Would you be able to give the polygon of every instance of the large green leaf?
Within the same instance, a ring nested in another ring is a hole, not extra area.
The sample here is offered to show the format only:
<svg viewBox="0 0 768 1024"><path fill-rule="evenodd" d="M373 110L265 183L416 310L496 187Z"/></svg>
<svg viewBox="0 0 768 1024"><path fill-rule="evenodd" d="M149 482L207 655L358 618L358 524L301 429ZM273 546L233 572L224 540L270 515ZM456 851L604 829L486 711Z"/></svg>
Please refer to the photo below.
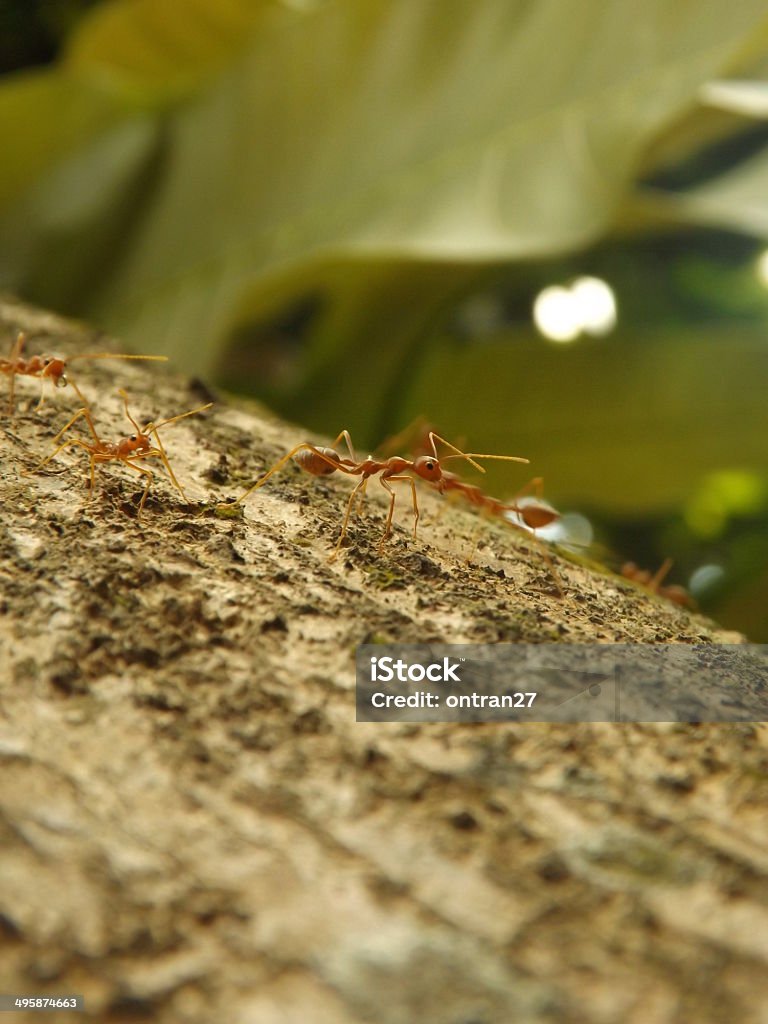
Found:
<svg viewBox="0 0 768 1024"><path fill-rule="evenodd" d="M768 147L702 185L684 191L669 193L662 190L647 189L640 192L632 204L633 214L647 223L692 223L725 228L760 237L768 237ZM715 80L704 85L700 91L701 101L711 107L742 118L767 119L768 115L768 82L761 80Z"/></svg>
<svg viewBox="0 0 768 1024"><path fill-rule="evenodd" d="M643 200L648 208L676 221L719 226L768 239L768 149L764 149L702 186L680 193L670 194L649 191ZM768 119L768 83L761 81L719 81L708 84L701 94L707 103L729 112L759 119Z"/></svg>
<svg viewBox="0 0 768 1024"><path fill-rule="evenodd" d="M761 118L768 117L768 83L762 81L740 80L721 80L705 83L700 93L702 102L725 111L746 116Z"/></svg>
<svg viewBox="0 0 768 1024"><path fill-rule="evenodd" d="M761 332L722 326L687 334L677 330L639 338L626 331L609 339L561 347L512 333L478 345L435 344L406 383L393 410L393 422L401 425L423 413L451 438L466 438L472 450L522 455L531 458L531 468L487 464L488 474L482 481L491 493L510 494L530 475L544 474L549 494L560 503L592 506L634 516L678 508L706 476L717 470L738 468L768 477L768 347ZM336 429L326 408L328 430ZM341 399L352 405L352 395Z"/></svg>
<svg viewBox="0 0 768 1024"><path fill-rule="evenodd" d="M111 96L65 72L47 70L33 73L22 72L7 76L0 87L0 127L3 139L3 156L0 168L0 211L7 210L26 192L45 179L60 163L80 147L87 147L93 138L112 127L122 114ZM37 225L34 220L27 224L27 233L33 240ZM91 182L82 184L82 188L93 187L94 169L89 169Z"/></svg>
<svg viewBox="0 0 768 1024"><path fill-rule="evenodd" d="M226 66L241 51L246 48L255 32L284 14L272 0L153 0L115 0L97 7L72 40L65 55L64 65L67 70L119 95L124 101L160 108L196 91L214 74Z"/></svg>
<svg viewBox="0 0 768 1024"><path fill-rule="evenodd" d="M701 83L722 69L765 16L760 0L746 0L726 8L711 0L672 5L666 1L474 0L368 0L354 4L333 0L307 7L237 1L212 6L196 0L133 1L108 6L74 41L64 71L122 101L128 117L138 106L164 110L162 167L144 178L145 194L128 235L108 237L102 224L124 220L113 216L94 226L92 208L84 210L83 235L98 231L97 243L76 244L76 225L70 222L71 261L83 250L89 265L119 249L121 257L79 311L95 314L142 346L160 347L198 370L211 365L223 340L244 316L252 317L272 305L274 285L290 279L299 290L315 280L318 266L337 259L483 260L549 254L584 244L610 225L649 139L692 104ZM31 237L57 203L62 175L53 173L39 181L24 211ZM34 274L7 278L45 300L47 288L60 293L56 266L43 255L26 260ZM101 160L79 168L84 193L98 189L103 154ZM338 352L351 343L351 333L340 324ZM366 333L358 314L354 329Z"/></svg>

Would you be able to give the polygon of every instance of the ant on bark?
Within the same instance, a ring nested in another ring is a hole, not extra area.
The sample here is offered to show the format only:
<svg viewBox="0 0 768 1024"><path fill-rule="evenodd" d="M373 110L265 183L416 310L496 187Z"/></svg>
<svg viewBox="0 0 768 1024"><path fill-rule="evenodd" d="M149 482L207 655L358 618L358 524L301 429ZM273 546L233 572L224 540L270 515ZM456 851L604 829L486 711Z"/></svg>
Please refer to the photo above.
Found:
<svg viewBox="0 0 768 1024"><path fill-rule="evenodd" d="M501 518L511 527L531 534L556 584L560 595L564 597L564 586L552 560L535 532L552 524L560 518L560 514L542 499L543 478L537 477L525 485L510 502L504 502L487 494L475 485L468 483L449 471L443 470L439 481L431 485L442 494L457 494L483 514ZM401 444L409 442L414 453L423 454L432 448L431 437L434 432L427 418L419 417L402 431L385 442L383 450L388 452L396 449ZM527 497L532 490L536 497Z"/></svg>
<svg viewBox="0 0 768 1024"><path fill-rule="evenodd" d="M37 407L38 411L43 406L45 381L50 380L55 388L62 388L70 385L86 407L88 402L74 381L66 375L67 365L76 360L115 359L155 361L167 361L167 356L153 355L118 354L105 352L95 353L84 353L65 358L47 355L35 355L24 359L22 355L26 340L25 332L19 332L7 358L0 358L0 372L10 378L9 400L8 409L10 416L14 413L15 381L16 376L28 376L41 380L40 398Z"/></svg>
<svg viewBox="0 0 768 1024"><path fill-rule="evenodd" d="M90 477L88 501L92 500L95 484L95 466L114 461L121 462L147 479L136 516L140 519L154 476L150 469L136 464L141 459L160 458L168 473L172 483L186 501L186 495L172 469L159 434L159 428L209 409L213 402L158 422L151 421L141 428L129 411L127 394L122 388L117 392L122 397L126 416L134 428L135 433L116 442L105 440L98 436L88 405L80 409L56 435L53 442L58 442L80 418L84 419L92 436L92 442L78 438L71 438L58 445L54 452L40 463L36 470L42 469L61 452L69 447L79 447L90 454Z"/></svg>
<svg viewBox="0 0 768 1024"><path fill-rule="evenodd" d="M436 489L443 493L457 492L466 500L484 513L503 518L513 527L520 525L508 516L510 512L518 516L524 526L533 531L549 526L560 518L560 514L543 500L541 493L544 478L536 477L520 491L511 502L505 502L487 495L479 487L467 483L454 474L444 471ZM536 499L523 498L531 489L536 491Z"/></svg>
<svg viewBox="0 0 768 1024"><path fill-rule="evenodd" d="M306 472L316 476L326 476L337 472L361 477L348 498L340 535L330 560L336 558L346 535L349 521L356 497L362 499L369 479L377 474L381 484L391 497L380 548L391 534L396 494L390 484L403 481L410 485L414 517L413 534L415 539L420 515L414 477L425 481L441 493L460 491L472 504L496 514L509 511L517 512L532 530L554 521L559 514L543 505L518 505L514 503L502 503L484 494L480 489L464 483L459 477L443 469L442 463L450 459L464 459L481 472L486 472L475 460L486 459L515 462L527 464L529 460L521 457L463 452L431 430L428 436L429 454L420 455L411 460L396 455L382 460L371 457L358 461L348 430L342 430L329 448L302 441L281 458L234 502L219 507L228 508L241 503L255 490L261 487L292 459ZM350 457L344 458L334 449L343 439ZM438 442L453 452L440 460L437 454Z"/></svg>
<svg viewBox="0 0 768 1024"><path fill-rule="evenodd" d="M695 610L696 602L684 587L678 584L672 584L662 585L672 567L674 561L667 557L655 574L640 568L633 562L626 562L621 569L621 576L642 586L649 591L662 597L680 606Z"/></svg>
<svg viewBox="0 0 768 1024"><path fill-rule="evenodd" d="M443 470L439 482L432 486L441 493L456 492L472 505L484 513L503 518L514 527L520 524L509 517L508 513L514 513L526 528L534 531L550 525L560 518L559 513L543 501L542 493L543 478L538 477L530 481L509 504L488 495L475 485L468 484L455 474ZM409 440L412 452L418 454L429 453L431 446L430 436L438 437L425 417L420 416L398 434L384 442L381 450L388 453ZM520 502L533 489L537 497Z"/></svg>

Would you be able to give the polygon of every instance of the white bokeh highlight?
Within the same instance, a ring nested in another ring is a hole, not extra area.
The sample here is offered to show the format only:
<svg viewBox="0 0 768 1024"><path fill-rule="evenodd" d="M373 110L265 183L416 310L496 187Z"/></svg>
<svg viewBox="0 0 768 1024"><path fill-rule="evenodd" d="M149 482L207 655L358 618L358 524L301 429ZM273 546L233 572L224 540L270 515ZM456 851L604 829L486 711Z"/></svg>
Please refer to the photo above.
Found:
<svg viewBox="0 0 768 1024"><path fill-rule="evenodd" d="M616 297L612 288L602 279L589 276L583 276L574 280L570 286L553 285L543 289L536 297L533 307L533 320L539 332L549 340L558 343L572 343L584 334L596 337L607 335L615 328L618 317Z"/></svg>

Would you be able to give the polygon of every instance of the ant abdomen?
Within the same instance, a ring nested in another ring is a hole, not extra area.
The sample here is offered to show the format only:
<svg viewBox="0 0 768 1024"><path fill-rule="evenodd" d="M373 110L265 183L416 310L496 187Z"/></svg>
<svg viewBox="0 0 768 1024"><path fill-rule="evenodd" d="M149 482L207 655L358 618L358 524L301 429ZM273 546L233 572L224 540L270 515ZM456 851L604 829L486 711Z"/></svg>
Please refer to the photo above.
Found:
<svg viewBox="0 0 768 1024"><path fill-rule="evenodd" d="M534 530L543 528L548 526L555 522L560 518L560 514L548 506L543 504L528 504L514 509L520 516L527 527Z"/></svg>
<svg viewBox="0 0 768 1024"><path fill-rule="evenodd" d="M314 450L307 448L298 451L293 457L294 461L299 465L302 470L316 476L330 475L336 471L336 464L340 464L340 455L332 448L319 446Z"/></svg>

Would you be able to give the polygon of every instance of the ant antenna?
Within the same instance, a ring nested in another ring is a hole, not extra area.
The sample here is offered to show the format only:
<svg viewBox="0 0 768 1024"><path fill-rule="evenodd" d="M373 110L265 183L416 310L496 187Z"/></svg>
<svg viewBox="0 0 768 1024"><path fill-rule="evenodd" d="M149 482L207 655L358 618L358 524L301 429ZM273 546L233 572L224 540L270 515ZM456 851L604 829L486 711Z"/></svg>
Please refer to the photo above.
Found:
<svg viewBox="0 0 768 1024"><path fill-rule="evenodd" d="M209 409L214 403L208 403L200 407L161 421L155 424L150 421L143 430L146 433L152 434L156 440L160 456L164 464L173 483L186 501L186 495L181 485L175 475L168 459L167 454L159 434L158 428L178 421L184 418Z"/></svg>
<svg viewBox="0 0 768 1024"><path fill-rule="evenodd" d="M482 459L508 461L525 464L531 464L528 458L493 454L471 453L462 453L462 455L455 455L447 456L441 461L446 461L449 459L462 457L470 461L474 465L473 459ZM486 472L484 468L477 466L482 472Z"/></svg>
<svg viewBox="0 0 768 1024"><path fill-rule="evenodd" d="M143 432L138 424L129 411L127 394L125 390L121 388L117 393L123 398L126 416L132 424L135 429L137 434L141 434Z"/></svg>
<svg viewBox="0 0 768 1024"><path fill-rule="evenodd" d="M210 402L204 405L175 416L162 420L157 423L150 421L145 428L145 432L156 432L159 427L167 425L185 418L207 410L213 406L214 402Z"/></svg>
<svg viewBox="0 0 768 1024"><path fill-rule="evenodd" d="M450 456L446 456L446 459L451 458L463 458L470 462L479 472L484 473L486 472L484 468L475 462L471 456L465 453L436 433L431 431L429 434L429 440L433 453L434 458L440 461L437 452L435 442L439 441L456 454Z"/></svg>
<svg viewBox="0 0 768 1024"><path fill-rule="evenodd" d="M67 357L67 364L78 359L121 359L132 360L155 361L168 361L168 356L157 355L123 354L104 352L98 353L80 353Z"/></svg>
<svg viewBox="0 0 768 1024"><path fill-rule="evenodd" d="M450 459L461 458L467 460L473 466L482 473L486 473L486 469L473 460L478 459L486 459L517 462L518 463L529 464L530 460L526 458L511 456L493 454L471 453L465 453L437 434L430 432L429 438L435 459L438 458L435 445L435 441L439 441L456 454L444 456L443 462Z"/></svg>

